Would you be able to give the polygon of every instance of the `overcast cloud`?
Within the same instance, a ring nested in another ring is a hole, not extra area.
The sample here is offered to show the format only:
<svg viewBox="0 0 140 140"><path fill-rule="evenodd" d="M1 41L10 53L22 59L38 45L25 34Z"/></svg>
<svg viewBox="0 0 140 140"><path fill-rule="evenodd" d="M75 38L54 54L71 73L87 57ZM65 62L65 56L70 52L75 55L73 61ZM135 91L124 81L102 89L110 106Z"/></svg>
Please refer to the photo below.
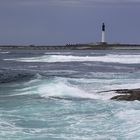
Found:
<svg viewBox="0 0 140 140"><path fill-rule="evenodd" d="M34 6L43 5L41 6L45 5L43 6L47 5L51 5L56 6L56 5L61 6L88 6L92 7L93 6L98 6L96 5L100 6L102 5L106 6L115 5L113 6L120 5L129 5L133 4L135 5L140 4L140 0L25 0L23 1L19 1L22 3L19 3L27 6Z"/></svg>
<svg viewBox="0 0 140 140"><path fill-rule="evenodd" d="M140 21L139 17L140 9L140 0L0 0L0 44L41 44L45 45L75 43L81 43L96 42L100 41L101 35L101 25L104 21L106 25L106 38L108 42L134 43L140 43Z"/></svg>
<svg viewBox="0 0 140 140"><path fill-rule="evenodd" d="M7 0L0 0L1 4L2 7L2 4L12 5L16 5L16 4L20 6L20 5L23 6L37 6L41 5L43 6L48 5L52 5L67 6L88 6L103 5L108 5L108 6L113 4L114 5L122 5L137 4L135 5L140 4L140 0L9 0L11 1Z"/></svg>

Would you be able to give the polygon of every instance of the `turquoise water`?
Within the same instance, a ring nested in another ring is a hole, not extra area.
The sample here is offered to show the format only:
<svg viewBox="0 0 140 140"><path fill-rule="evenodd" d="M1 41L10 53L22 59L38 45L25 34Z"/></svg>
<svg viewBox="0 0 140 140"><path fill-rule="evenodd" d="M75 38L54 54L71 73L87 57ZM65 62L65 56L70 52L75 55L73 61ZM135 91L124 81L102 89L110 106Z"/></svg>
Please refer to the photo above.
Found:
<svg viewBox="0 0 140 140"><path fill-rule="evenodd" d="M140 84L140 71L139 67L140 61L140 51L91 51L85 50L87 51L75 51L53 52L33 51L29 52L25 51L9 51L5 53L1 50L0 57L1 68L0 71L0 140L54 140L58 139L63 140L128 140L139 140L140 134L140 102L138 101L129 102L123 101L113 101L109 99L117 94L113 92L103 92L108 90L126 88L139 88Z"/></svg>

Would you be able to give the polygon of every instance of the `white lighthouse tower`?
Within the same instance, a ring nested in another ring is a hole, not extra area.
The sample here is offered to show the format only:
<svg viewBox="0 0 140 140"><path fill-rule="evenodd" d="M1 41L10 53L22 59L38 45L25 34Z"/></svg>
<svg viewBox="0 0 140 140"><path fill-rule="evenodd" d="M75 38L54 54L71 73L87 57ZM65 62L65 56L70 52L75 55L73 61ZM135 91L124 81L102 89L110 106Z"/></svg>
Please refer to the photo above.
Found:
<svg viewBox="0 0 140 140"><path fill-rule="evenodd" d="M105 25L106 24L102 23L102 35L101 42L104 43L105 43Z"/></svg>

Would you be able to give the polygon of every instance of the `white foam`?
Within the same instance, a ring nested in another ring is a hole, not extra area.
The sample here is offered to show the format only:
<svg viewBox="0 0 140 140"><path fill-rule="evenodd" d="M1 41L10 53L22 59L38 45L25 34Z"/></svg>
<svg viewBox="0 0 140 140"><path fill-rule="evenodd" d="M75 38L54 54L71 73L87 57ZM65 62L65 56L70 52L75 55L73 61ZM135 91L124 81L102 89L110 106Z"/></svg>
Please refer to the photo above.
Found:
<svg viewBox="0 0 140 140"><path fill-rule="evenodd" d="M11 60L25 62L78 62L91 61L108 62L116 63L129 64L135 64L140 63L140 55L119 55L107 54L109 55L101 56L80 56L64 55L45 55L38 57L23 58L7 59L4 60Z"/></svg>
<svg viewBox="0 0 140 140"><path fill-rule="evenodd" d="M0 52L2 54L6 54L11 52Z"/></svg>
<svg viewBox="0 0 140 140"><path fill-rule="evenodd" d="M128 108L122 109L118 112L117 112L115 116L120 120L124 122L120 125L121 128L125 128L126 129L122 129L123 133L124 133L125 139L137 139L139 136L140 128L140 124L139 126L140 122L140 110L137 110L136 108L136 110L132 108L132 104L129 106L128 104L127 107ZM125 105L126 107L126 102Z"/></svg>
<svg viewBox="0 0 140 140"><path fill-rule="evenodd" d="M49 83L45 83L39 87L38 92L43 97L47 97L45 98L52 97L60 97L64 98L62 97L75 98L90 98L94 99L95 97L91 94L87 93L83 90L81 89L77 86L72 85L68 83L66 79L60 78L56 78Z"/></svg>
<svg viewBox="0 0 140 140"><path fill-rule="evenodd" d="M111 85L107 85L104 87L111 90L112 88L112 90L117 89L135 89L140 88L140 79L138 83L124 83L120 84L122 83L118 84L120 83Z"/></svg>
<svg viewBox="0 0 140 140"><path fill-rule="evenodd" d="M99 92L95 89L94 88L91 92L89 89L89 91L85 89L85 91L83 88L76 85L73 85L68 82L68 79L61 78L57 78L53 80L50 83L44 82L44 84L40 85L37 92L39 93L41 97L49 98L50 97L68 98L74 98L91 99L100 99L105 100L109 99L114 96L114 92L110 93L97 93Z"/></svg>
<svg viewBox="0 0 140 140"><path fill-rule="evenodd" d="M63 78L57 77L49 79L42 79L40 76L36 79L32 80L26 83L23 83L21 88L20 89L16 89L14 94L12 94L12 96L23 95L38 94L42 97L48 98L52 97L67 98L75 98L92 99L96 99L107 100L117 95L114 91L111 91L109 90L122 89L132 89L139 88L140 86L140 80L138 79L132 79L124 81L124 83L121 79L117 80L119 79L87 79L83 78L79 79L73 78ZM111 92L103 92L105 91L110 91ZM127 81L132 81L128 83ZM134 82L135 80L135 84Z"/></svg>
<svg viewBox="0 0 140 140"><path fill-rule="evenodd" d="M105 79L103 78L99 79L95 78L90 79L80 78L61 78L63 77L48 78L46 79L42 78L42 76L38 74L36 77L36 79L31 80L28 82L22 83L22 85L17 85L18 87L20 86L20 88L14 90L15 93L9 96L25 95L38 94L42 97L48 98L52 97L67 98L75 98L92 99L96 99L107 100L117 95L114 91L111 91L109 90L122 89L132 89L139 88L140 86L140 79ZM103 92L105 91L110 91L111 92Z"/></svg>
<svg viewBox="0 0 140 140"><path fill-rule="evenodd" d="M129 121L129 123L133 123L131 121L133 117L133 121L139 122L140 124L140 118L139 120L140 114L140 110L129 109L129 108L126 110L122 110L117 113L116 116L120 119ZM137 114L137 115L136 116L136 114Z"/></svg>
<svg viewBox="0 0 140 140"><path fill-rule="evenodd" d="M44 54L51 55L67 55L72 53L70 52L47 52Z"/></svg>
<svg viewBox="0 0 140 140"><path fill-rule="evenodd" d="M62 82L60 82L56 83L58 82L54 83L56 82L52 83L46 84L40 86L38 90L38 91L42 97L47 97L45 98L52 97L67 97L82 98L90 98L94 99L94 96L91 94L89 94L75 86L72 86Z"/></svg>

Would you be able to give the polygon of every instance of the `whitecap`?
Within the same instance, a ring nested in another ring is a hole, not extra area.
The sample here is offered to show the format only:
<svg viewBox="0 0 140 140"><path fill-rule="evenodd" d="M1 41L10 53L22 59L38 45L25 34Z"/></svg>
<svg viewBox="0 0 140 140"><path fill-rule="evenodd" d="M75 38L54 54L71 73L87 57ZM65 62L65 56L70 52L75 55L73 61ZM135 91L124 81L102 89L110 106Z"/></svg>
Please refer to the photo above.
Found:
<svg viewBox="0 0 140 140"><path fill-rule="evenodd" d="M69 78L60 78L56 77L56 78L50 81L51 82L44 81L44 83L39 86L37 91L41 97L48 98L52 97L61 98L67 98L71 99L71 98L88 99L96 99L107 100L114 96L115 93L114 92L110 93L103 93L105 92L99 93L98 91L100 90L95 89L91 90L87 91L89 90L83 88L83 87L77 85L71 84L69 80L71 79ZM80 81L83 82L82 78ZM89 82L91 82L90 80Z"/></svg>
<svg viewBox="0 0 140 140"><path fill-rule="evenodd" d="M0 52L2 54L7 54L11 52L9 52Z"/></svg>
<svg viewBox="0 0 140 140"><path fill-rule="evenodd" d="M65 55L45 55L37 57L24 58L20 58L6 59L3 60L11 60L23 62L49 62L47 63L52 62L82 62L86 61L93 62L91 61L96 62L105 62L114 63L131 64L135 64L140 63L140 55L120 55L106 54L108 55L100 56L81 56Z"/></svg>

